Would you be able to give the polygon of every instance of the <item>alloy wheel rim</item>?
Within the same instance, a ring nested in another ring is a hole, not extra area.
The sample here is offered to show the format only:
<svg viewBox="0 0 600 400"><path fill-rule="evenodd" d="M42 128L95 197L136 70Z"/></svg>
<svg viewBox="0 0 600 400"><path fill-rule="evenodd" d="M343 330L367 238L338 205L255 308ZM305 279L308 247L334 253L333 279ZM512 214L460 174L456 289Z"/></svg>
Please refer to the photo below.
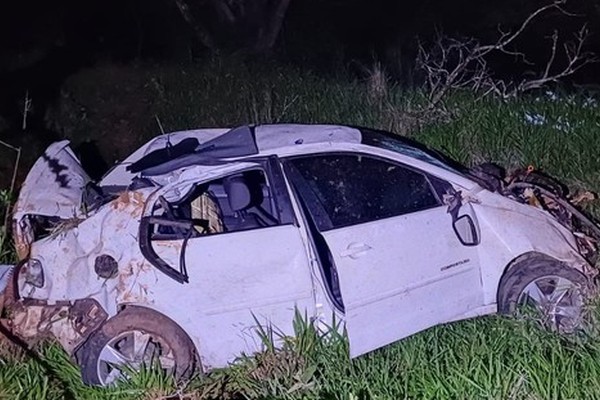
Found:
<svg viewBox="0 0 600 400"><path fill-rule="evenodd" d="M551 330L560 333L571 333L575 331L581 323L584 300L582 289L578 284L566 278L555 275L550 275L537 278L526 286L521 293L517 302L520 311L532 307L535 312L542 318L542 323Z"/></svg>
<svg viewBox="0 0 600 400"><path fill-rule="evenodd" d="M105 386L114 384L120 379L127 377L128 371L140 369L143 366L155 366L168 373L173 371L176 365L174 352L168 345L163 338L140 330L133 330L124 332L113 338L102 348L98 357L97 366L97 375L102 385Z"/></svg>

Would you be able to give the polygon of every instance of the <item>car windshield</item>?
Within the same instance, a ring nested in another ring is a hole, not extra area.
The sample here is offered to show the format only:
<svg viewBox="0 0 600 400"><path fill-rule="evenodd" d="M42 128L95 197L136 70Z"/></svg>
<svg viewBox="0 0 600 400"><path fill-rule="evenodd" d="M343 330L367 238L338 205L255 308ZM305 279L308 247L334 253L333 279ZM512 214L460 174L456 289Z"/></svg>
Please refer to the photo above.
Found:
<svg viewBox="0 0 600 400"><path fill-rule="evenodd" d="M435 153L421 145L408 139L386 132L367 130L362 130L362 143L368 145L392 151L430 164L460 175L465 176L465 168L438 153Z"/></svg>

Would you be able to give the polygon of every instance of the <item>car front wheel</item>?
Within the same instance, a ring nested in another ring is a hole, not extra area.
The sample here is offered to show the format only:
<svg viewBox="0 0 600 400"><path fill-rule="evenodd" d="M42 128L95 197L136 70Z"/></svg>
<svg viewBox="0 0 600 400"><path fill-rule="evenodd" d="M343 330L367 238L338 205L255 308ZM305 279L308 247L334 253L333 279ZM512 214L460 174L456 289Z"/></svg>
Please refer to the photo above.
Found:
<svg viewBox="0 0 600 400"><path fill-rule="evenodd" d="M581 328L585 318L585 306L590 287L587 278L580 272L564 265L552 259L548 259L544 257L514 266L501 281L498 297L498 309L500 313L530 316L539 321L547 328L553 331L561 333L572 333Z"/></svg>
<svg viewBox="0 0 600 400"><path fill-rule="evenodd" d="M194 369L195 353L193 345L188 337L182 329L169 319L158 313L148 309L137 307L131 307L124 310L106 322L98 331L94 332L77 354L77 359L81 368L83 381L88 384L105 386L110 385L127 376L128 371L138 370L144 365L158 368L165 372L180 377L191 375Z"/></svg>

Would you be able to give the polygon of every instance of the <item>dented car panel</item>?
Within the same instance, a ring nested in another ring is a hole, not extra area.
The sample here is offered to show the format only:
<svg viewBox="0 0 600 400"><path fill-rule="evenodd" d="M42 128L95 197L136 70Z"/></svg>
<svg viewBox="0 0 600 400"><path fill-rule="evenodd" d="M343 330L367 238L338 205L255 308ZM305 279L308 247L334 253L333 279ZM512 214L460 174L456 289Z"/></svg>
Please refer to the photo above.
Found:
<svg viewBox="0 0 600 400"><path fill-rule="evenodd" d="M533 253L546 254L586 273L591 269L589 264L578 251L576 243L572 233L559 223L549 218L546 212L526 205L506 201L498 202L493 198L488 198L488 194L480 193L480 204L473 204L473 208L482 229L482 241L479 252L482 264L496 265L505 267L511 264L515 259L524 254ZM486 303L495 302L498 283L506 269L502 268L481 269Z"/></svg>
<svg viewBox="0 0 600 400"><path fill-rule="evenodd" d="M68 218L81 215L81 196L83 189L90 180L89 176L84 171L75 155L69 147L69 141L66 140L52 144L36 162L33 166L23 184L17 205L14 211L14 217L18 219L27 214L36 214Z"/></svg>
<svg viewBox="0 0 600 400"><path fill-rule="evenodd" d="M108 172L99 182L100 186L127 186L137 174L127 171L127 166L138 160L151 152L165 147L171 145L176 144L187 138L197 138L202 142L206 142L227 132L230 129L201 129L170 133L166 135L157 136L139 148L133 153L125 159L113 166Z"/></svg>
<svg viewBox="0 0 600 400"><path fill-rule="evenodd" d="M13 333L24 339L37 338L56 339L69 354L73 354L76 348L107 319L108 315L104 308L94 299L77 299L73 302L58 302L51 305L44 302L38 302L30 300L14 303L11 310L13 314L11 324L14 328Z"/></svg>
<svg viewBox="0 0 600 400"><path fill-rule="evenodd" d="M334 315L345 322L352 356L357 356L437 324L496 311L502 279L522 260L539 256L592 278L596 272L592 262L597 252L597 226L582 216L530 182L461 171L410 143L375 131L338 126L313 125L268 125L180 132L156 137L115 167L97 184L91 183L65 141L53 144L34 165L21 190L13 218L15 240L21 260L14 275L17 291L11 305L13 331L24 339L54 336L86 371L114 370L114 360L100 368L105 349L119 349L118 345L101 341L114 331L123 309L152 311L184 333L203 369L224 366L242 352L250 353L262 347L256 326L272 326L284 334L292 334L295 309L326 324ZM115 376L108 373L89 382L104 384Z"/></svg>
<svg viewBox="0 0 600 400"><path fill-rule="evenodd" d="M33 232L32 221L27 217L44 216L59 219L79 218L82 214L82 193L90 179L83 169L69 146L69 141L65 140L51 144L33 166L23 184L19 198L14 207L13 214L15 222L13 226L16 248L19 259L24 259L28 254L30 245L35 239Z"/></svg>
<svg viewBox="0 0 600 400"><path fill-rule="evenodd" d="M18 266L16 277L17 294L25 301L16 303L12 310L14 331L23 338L32 338L52 333L68 351L72 351L85 340L87 336L109 317L116 314L118 304L114 300L115 296L125 296L133 289L129 284L128 266L137 255L137 243L136 239L138 226L136 222L143 210L145 191L123 193L92 216L78 221L75 225L66 227L60 226L49 235L33 243L28 260ZM33 261L41 265L43 272L43 284L40 288L28 282L28 271ZM99 261L108 256L118 267L114 276L101 277L99 273Z"/></svg>
<svg viewBox="0 0 600 400"><path fill-rule="evenodd" d="M121 265L125 265L136 253L137 243L136 239L138 226L136 219L140 217L143 210L145 195L144 190L134 192L124 192L92 216L79 220L75 226L59 227L48 236L34 243L31 249L29 260L38 260L42 266L46 283L41 287L30 286L24 279L23 269L28 266L23 264L19 278L19 293L23 296L52 302L65 301L75 298L93 297L106 298L114 288L112 279L101 279L95 271L99 256L109 256ZM115 311L114 306L109 309L113 315Z"/></svg>

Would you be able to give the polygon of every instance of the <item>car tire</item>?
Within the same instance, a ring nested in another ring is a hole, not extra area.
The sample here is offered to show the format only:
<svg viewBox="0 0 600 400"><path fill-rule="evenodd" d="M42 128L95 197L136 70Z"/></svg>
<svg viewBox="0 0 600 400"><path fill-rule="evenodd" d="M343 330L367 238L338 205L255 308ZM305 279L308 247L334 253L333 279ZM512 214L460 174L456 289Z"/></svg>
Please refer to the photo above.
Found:
<svg viewBox="0 0 600 400"><path fill-rule="evenodd" d="M501 280L498 292L498 312L502 314L528 315L541 322L546 328L559 333L572 333L582 328L585 317L585 307L591 287L587 278L579 271L569 267L550 257L541 256L528 259L513 266Z"/></svg>
<svg viewBox="0 0 600 400"><path fill-rule="evenodd" d="M104 386L111 385L124 375L129 368L138 369L144 364L151 364L169 373L173 373L178 378L184 378L189 376L193 373L196 366L196 354L192 342L183 330L170 319L159 313L149 309L131 306L127 308L106 322L95 332L90 337L78 351L76 357L82 372L82 379L86 384Z"/></svg>

